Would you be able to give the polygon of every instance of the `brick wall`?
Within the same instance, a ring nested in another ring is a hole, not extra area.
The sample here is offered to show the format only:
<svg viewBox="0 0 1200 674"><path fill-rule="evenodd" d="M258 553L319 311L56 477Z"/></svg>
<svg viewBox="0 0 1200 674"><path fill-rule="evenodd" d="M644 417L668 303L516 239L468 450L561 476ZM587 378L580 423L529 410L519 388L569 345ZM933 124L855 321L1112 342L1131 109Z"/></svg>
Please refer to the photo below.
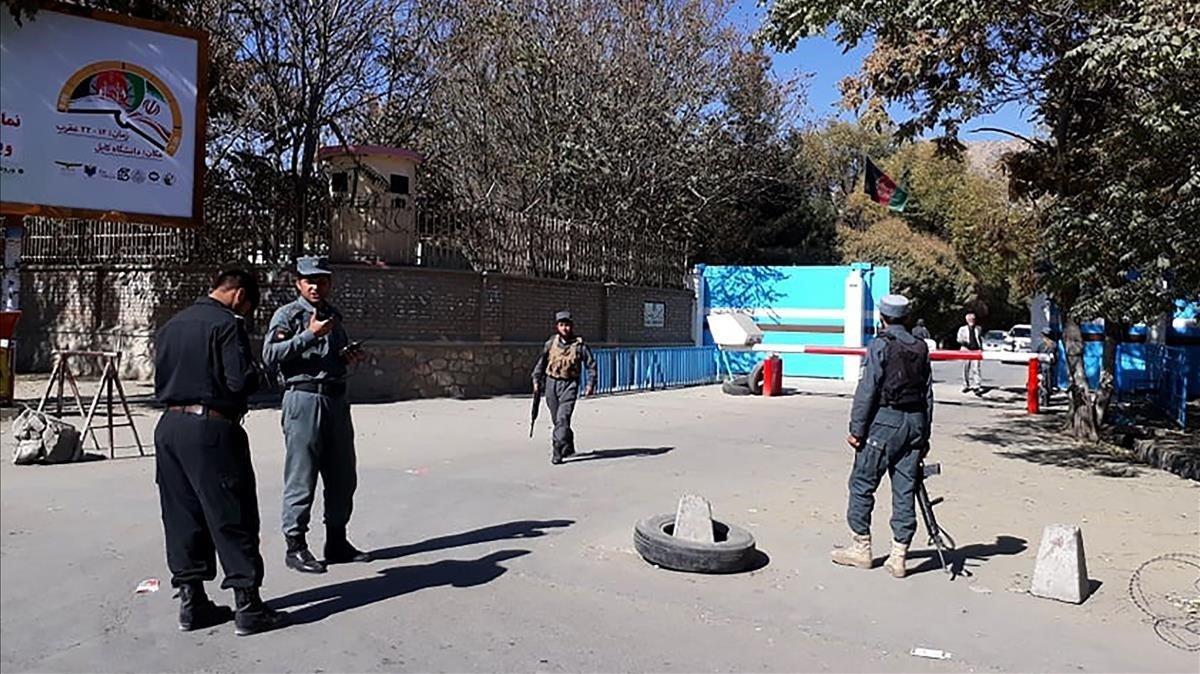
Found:
<svg viewBox="0 0 1200 674"><path fill-rule="evenodd" d="M450 271L339 266L336 270L333 302L343 314L347 328L356 338L379 339L476 341L480 339L480 312L481 282L478 274Z"/></svg>
<svg viewBox="0 0 1200 674"><path fill-rule="evenodd" d="M520 369L527 368L525 346L543 341L553 330L553 313L566 307L573 311L579 332L595 344L677 344L690 342L691 292L683 290L635 288L456 271L337 266L334 299L353 338L370 340L372 350L387 354L395 363L374 369L394 373L409 366L418 369L428 358L413 355L413 348L435 354L434 341L457 344L506 343L513 349L488 350L481 347L494 392L511 389L513 382L500 386L505 361L493 362L519 352ZM22 269L21 304L24 313L17 329L18 372L48 372L52 349L121 350L123 377L148 378L152 373L152 334L162 322L206 292L212 269L77 269L28 266ZM295 297L290 274L273 272L265 279L262 308L251 325L252 331L261 332L274 309ZM664 327L650 329L643 326L643 302L661 302L666 306ZM439 391L466 390L458 375L453 385L436 383L445 376L430 372L426 388ZM421 386L397 385L412 394L421 394ZM457 351L449 361L467 362L468 357Z"/></svg>
<svg viewBox="0 0 1200 674"><path fill-rule="evenodd" d="M663 335L668 335L678 342L687 342L690 338L692 319L693 296L687 291L619 286L606 286L608 319L606 339L610 343L633 344L664 343ZM644 319L645 306L647 302L664 304L663 327L646 327Z"/></svg>
<svg viewBox="0 0 1200 674"><path fill-rule="evenodd" d="M502 333L504 341L543 341L554 332L554 315L565 308L571 311L577 332L592 341L604 341L605 300L604 286L593 284L584 284L561 281L508 277L503 280L503 324Z"/></svg>

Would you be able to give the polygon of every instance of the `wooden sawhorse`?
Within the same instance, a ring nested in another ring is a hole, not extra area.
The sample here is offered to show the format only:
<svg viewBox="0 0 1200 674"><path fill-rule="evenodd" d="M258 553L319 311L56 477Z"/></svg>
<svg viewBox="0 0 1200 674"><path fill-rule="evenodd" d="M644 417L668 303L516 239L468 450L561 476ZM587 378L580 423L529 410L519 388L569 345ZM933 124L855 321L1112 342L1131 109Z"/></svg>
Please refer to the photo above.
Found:
<svg viewBox="0 0 1200 674"><path fill-rule="evenodd" d="M52 354L54 361L52 374L36 411L42 413L57 383L56 416L62 417L64 387L68 382L81 417L86 419L81 433L85 438L90 436L97 451L101 450L95 431L99 429L108 429L109 458L115 458L115 448L114 429L122 427L130 428L140 455L146 455L131 414L119 375L119 368L121 356L120 352L106 352L55 350ZM71 357L99 358L103 366L98 388L89 408L85 413L78 385L70 367ZM107 423L103 425L93 425L102 398L106 398L106 409ZM114 389L124 412L125 421L120 422L114 421L113 407Z"/></svg>

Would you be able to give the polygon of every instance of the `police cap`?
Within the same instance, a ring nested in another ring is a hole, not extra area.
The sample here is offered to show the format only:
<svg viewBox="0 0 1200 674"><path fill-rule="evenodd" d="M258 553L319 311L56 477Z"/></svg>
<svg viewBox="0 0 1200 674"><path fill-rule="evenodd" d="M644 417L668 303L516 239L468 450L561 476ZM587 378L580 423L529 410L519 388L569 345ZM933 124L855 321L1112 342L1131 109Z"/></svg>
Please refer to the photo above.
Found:
<svg viewBox="0 0 1200 674"><path fill-rule="evenodd" d="M884 316L891 318L905 318L909 313L909 299L901 295L893 294L889 294L880 299L879 306L879 312Z"/></svg>
<svg viewBox="0 0 1200 674"><path fill-rule="evenodd" d="M296 259L296 270L298 275L303 277L323 275L332 275L333 271L329 264L328 258L321 256L303 256Z"/></svg>

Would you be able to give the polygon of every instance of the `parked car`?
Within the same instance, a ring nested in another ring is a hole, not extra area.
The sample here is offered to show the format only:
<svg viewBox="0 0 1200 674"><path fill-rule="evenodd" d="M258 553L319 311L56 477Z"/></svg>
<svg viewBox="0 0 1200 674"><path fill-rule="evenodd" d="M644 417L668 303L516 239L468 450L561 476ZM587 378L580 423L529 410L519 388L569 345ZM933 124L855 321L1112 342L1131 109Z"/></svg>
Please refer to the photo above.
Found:
<svg viewBox="0 0 1200 674"><path fill-rule="evenodd" d="M1006 341L1010 350L1015 351L1029 351L1031 347L1031 326L1027 324L1020 324L1012 326L1006 337Z"/></svg>
<svg viewBox="0 0 1200 674"><path fill-rule="evenodd" d="M1001 351L1010 349L1007 339L1007 334L1001 330L991 330L984 333L982 343L983 350L988 351Z"/></svg>

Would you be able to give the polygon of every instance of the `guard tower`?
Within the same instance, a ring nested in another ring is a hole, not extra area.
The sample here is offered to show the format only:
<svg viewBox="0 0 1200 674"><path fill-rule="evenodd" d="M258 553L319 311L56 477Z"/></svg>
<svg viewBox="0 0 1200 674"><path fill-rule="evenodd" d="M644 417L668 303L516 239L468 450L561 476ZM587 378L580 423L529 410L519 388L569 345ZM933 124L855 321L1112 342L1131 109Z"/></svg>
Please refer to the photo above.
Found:
<svg viewBox="0 0 1200 674"><path fill-rule="evenodd" d="M329 187L336 204L331 225L331 259L336 262L361 262L399 264L410 264L416 256L417 239L414 200L417 168L423 159L421 155L411 150L378 146L331 146L319 149L317 157L329 179Z"/></svg>

